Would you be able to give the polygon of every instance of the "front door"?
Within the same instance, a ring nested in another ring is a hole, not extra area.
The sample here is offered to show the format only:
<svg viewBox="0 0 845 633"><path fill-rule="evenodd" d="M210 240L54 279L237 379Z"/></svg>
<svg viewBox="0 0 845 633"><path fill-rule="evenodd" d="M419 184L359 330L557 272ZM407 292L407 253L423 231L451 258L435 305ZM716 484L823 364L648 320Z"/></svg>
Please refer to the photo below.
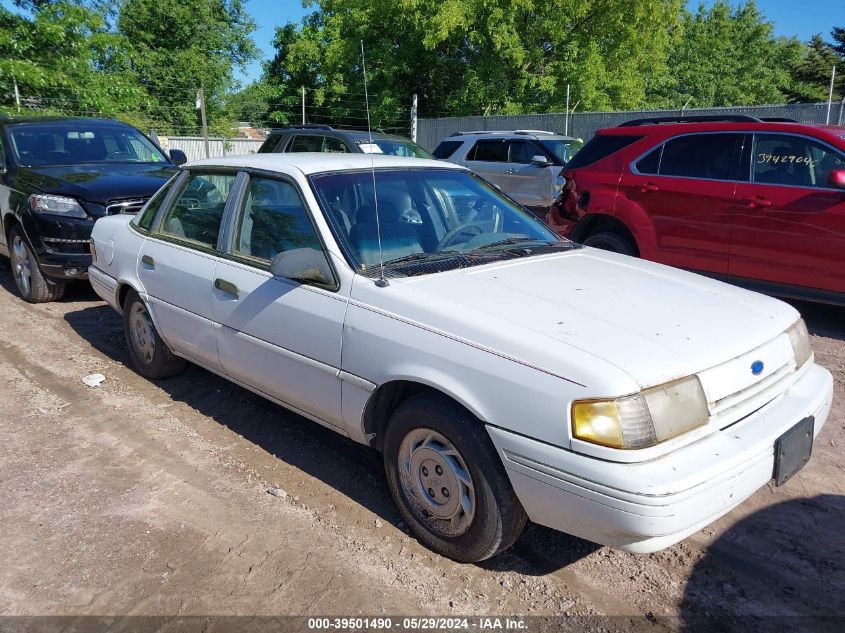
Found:
<svg viewBox="0 0 845 633"><path fill-rule="evenodd" d="M297 186L286 179L251 175L243 204L236 217L227 259L218 263L214 276L213 299L214 319L219 324L218 347L224 371L234 378L286 404L341 428L341 382L338 376L341 363L341 338L347 300L331 288L274 276L270 271L271 262L278 253L295 249L324 249Z"/></svg>
<svg viewBox="0 0 845 633"><path fill-rule="evenodd" d="M730 276L845 293L845 191L828 186L828 177L833 170L845 169L845 155L830 146L800 135L759 133L754 135L753 148L748 154L750 161L750 180L739 185L736 193L737 209L734 221L730 263Z"/></svg>
<svg viewBox="0 0 845 633"><path fill-rule="evenodd" d="M544 156L543 152L531 143L524 140L510 140L508 144L508 162L504 167L502 182L502 190L515 200L539 216L544 217L552 202L553 170L548 167L536 165L532 163L533 156L538 155ZM557 168L558 173L562 168Z"/></svg>
<svg viewBox="0 0 845 633"><path fill-rule="evenodd" d="M651 258L664 264L718 274L727 274L731 234L731 215L734 209L734 194L736 187L736 166L744 135L732 133L686 134L669 140L642 158L623 174L620 183L619 194L644 211L655 230L657 249Z"/></svg>
<svg viewBox="0 0 845 633"><path fill-rule="evenodd" d="M212 282L219 255L218 238L225 205L236 175L193 170L183 185L181 191L165 212L158 228L142 245L138 261L138 275L149 298L149 306L161 335L173 350L197 363L216 370L220 369L212 317Z"/></svg>

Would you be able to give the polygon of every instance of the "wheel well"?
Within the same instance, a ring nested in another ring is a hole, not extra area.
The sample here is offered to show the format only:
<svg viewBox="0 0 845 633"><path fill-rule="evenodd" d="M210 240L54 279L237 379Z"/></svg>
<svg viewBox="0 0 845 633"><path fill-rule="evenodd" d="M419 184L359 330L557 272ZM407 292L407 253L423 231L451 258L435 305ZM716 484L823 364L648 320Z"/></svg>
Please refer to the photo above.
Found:
<svg viewBox="0 0 845 633"><path fill-rule="evenodd" d="M3 229L5 233L5 237L7 238L7 247L8 245L8 237L10 232L13 227L19 224L17 219L14 214L8 213L3 219Z"/></svg>
<svg viewBox="0 0 845 633"><path fill-rule="evenodd" d="M363 419L364 433L370 446L382 452L384 443L384 431L396 409L405 401L411 397L425 392L437 395L448 399L463 407L463 405L437 389L425 384L403 380L396 380L384 384L378 387L370 397L364 410Z"/></svg>
<svg viewBox="0 0 845 633"><path fill-rule="evenodd" d="M639 255L639 249L635 237L625 224L616 218L607 215L599 214L586 216L573 230L570 237L575 241L581 241L585 239L590 235L600 232L614 232L624 236L629 239L635 250L638 257Z"/></svg>
<svg viewBox="0 0 845 633"><path fill-rule="evenodd" d="M120 284L117 295L118 306L122 309L128 292L133 288L128 284Z"/></svg>

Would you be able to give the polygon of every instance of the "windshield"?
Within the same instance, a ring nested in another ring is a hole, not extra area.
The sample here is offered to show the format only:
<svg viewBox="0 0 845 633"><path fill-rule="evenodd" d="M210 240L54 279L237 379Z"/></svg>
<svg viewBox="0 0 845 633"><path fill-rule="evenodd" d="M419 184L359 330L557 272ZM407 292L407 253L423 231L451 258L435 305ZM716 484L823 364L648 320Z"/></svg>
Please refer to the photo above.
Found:
<svg viewBox="0 0 845 633"><path fill-rule="evenodd" d="M311 177L312 186L324 212L354 268L366 274L380 274L380 261L384 261L386 274L394 276L412 275L477 265L500 259L527 256L552 249L573 248L573 243L561 239L547 227L470 172L462 170L422 168L404 168L320 174ZM377 190L377 213L373 193L374 176Z"/></svg>
<svg viewBox="0 0 845 633"><path fill-rule="evenodd" d="M374 149L370 144L369 138L360 138L355 140L364 153L371 153L420 158L431 159L433 158L432 154L420 146L410 140L382 138L373 138L372 145L376 146Z"/></svg>
<svg viewBox="0 0 845 633"><path fill-rule="evenodd" d="M169 161L149 140L132 127L121 125L86 125L84 121L66 123L17 125L10 128L10 141L19 164L27 166L47 166L95 163L163 163Z"/></svg>
<svg viewBox="0 0 845 633"><path fill-rule="evenodd" d="M540 141L544 148L556 156L563 164L567 163L584 144L580 139L549 139Z"/></svg>

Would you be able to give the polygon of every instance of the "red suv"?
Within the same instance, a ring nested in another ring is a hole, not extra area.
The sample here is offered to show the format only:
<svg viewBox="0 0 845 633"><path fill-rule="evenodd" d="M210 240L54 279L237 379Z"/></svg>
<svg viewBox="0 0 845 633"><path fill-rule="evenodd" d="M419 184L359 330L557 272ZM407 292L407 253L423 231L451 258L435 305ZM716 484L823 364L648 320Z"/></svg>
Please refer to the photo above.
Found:
<svg viewBox="0 0 845 633"><path fill-rule="evenodd" d="M739 116L635 119L615 128L603 129L567 163L564 173L568 182L546 218L560 234L589 245L704 273L772 294L845 305L845 128Z"/></svg>

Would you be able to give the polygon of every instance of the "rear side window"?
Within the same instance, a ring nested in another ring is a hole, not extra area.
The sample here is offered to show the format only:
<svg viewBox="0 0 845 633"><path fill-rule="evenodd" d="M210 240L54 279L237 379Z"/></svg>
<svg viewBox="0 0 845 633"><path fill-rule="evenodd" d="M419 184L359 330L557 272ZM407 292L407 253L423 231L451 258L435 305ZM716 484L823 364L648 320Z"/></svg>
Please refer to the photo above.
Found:
<svg viewBox="0 0 845 633"><path fill-rule="evenodd" d="M463 144L463 141L443 141L434 149L433 156L438 159L446 159L453 155L456 150Z"/></svg>
<svg viewBox="0 0 845 633"><path fill-rule="evenodd" d="M288 146L285 152L322 152L323 138L325 137L312 135L296 135Z"/></svg>
<svg viewBox="0 0 845 633"><path fill-rule="evenodd" d="M259 149L257 153L271 153L275 151L280 140L282 134L275 133L271 133Z"/></svg>
<svg viewBox="0 0 845 633"><path fill-rule="evenodd" d="M665 142L660 160L658 173L661 175L722 180L731 180L732 164L735 148L740 135L736 134L702 134L683 136Z"/></svg>
<svg viewBox="0 0 845 633"><path fill-rule="evenodd" d="M566 165L567 169L574 169L588 166L613 154L641 139L643 136L623 135L596 135L585 145L584 145Z"/></svg>
<svg viewBox="0 0 845 633"><path fill-rule="evenodd" d="M507 162L507 144L502 140L483 140L477 142L467 155L467 160L494 162Z"/></svg>
<svg viewBox="0 0 845 633"><path fill-rule="evenodd" d="M660 161L663 149L663 144L637 162L635 166L637 171L642 174L659 174Z"/></svg>

